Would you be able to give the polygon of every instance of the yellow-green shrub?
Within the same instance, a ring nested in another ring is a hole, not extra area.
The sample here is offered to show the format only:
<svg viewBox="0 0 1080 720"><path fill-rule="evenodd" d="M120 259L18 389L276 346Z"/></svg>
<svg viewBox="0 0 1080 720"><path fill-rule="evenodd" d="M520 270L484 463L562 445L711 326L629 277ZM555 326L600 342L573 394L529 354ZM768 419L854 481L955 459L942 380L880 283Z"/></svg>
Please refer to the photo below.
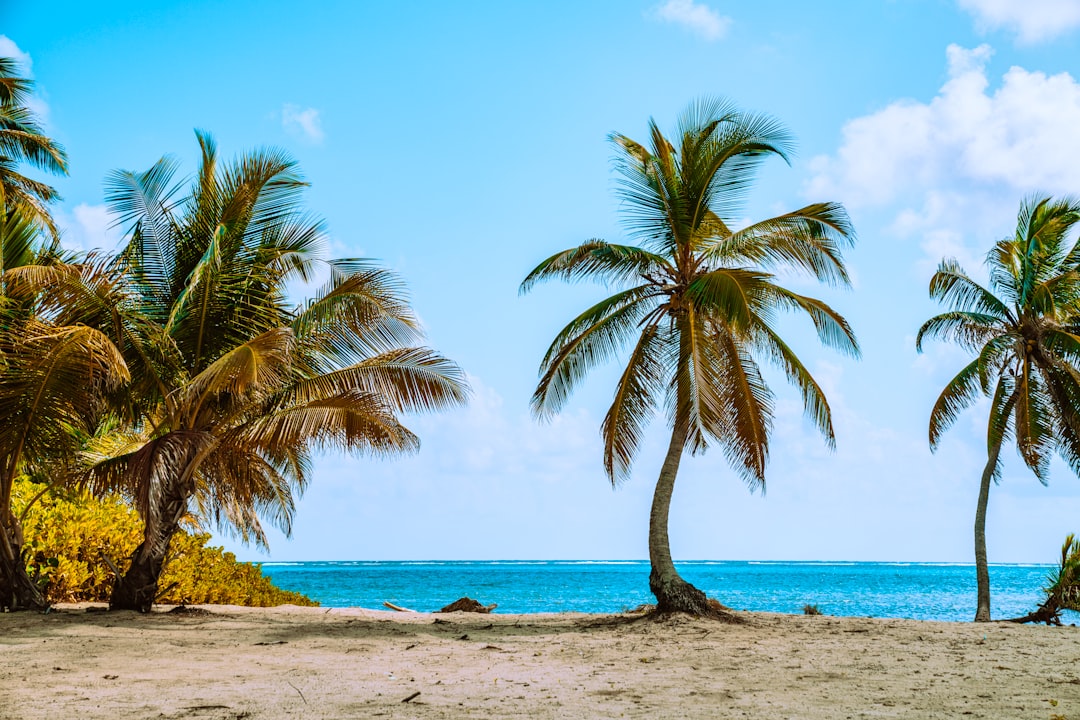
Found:
<svg viewBox="0 0 1080 720"><path fill-rule="evenodd" d="M136 513L118 497L96 499L84 493L48 490L42 485L20 480L14 487L13 509L18 517L32 501L23 519L24 551L30 576L38 580L49 602L104 601L108 599L115 577L105 557L116 564L121 572L125 571L132 553L141 541L142 524ZM208 603L268 606L284 604L318 605L305 596L278 588L262 573L259 565L239 562L221 547L206 547L211 537L209 533L189 533L182 530L174 536L159 584L162 594L158 601L166 603Z"/></svg>

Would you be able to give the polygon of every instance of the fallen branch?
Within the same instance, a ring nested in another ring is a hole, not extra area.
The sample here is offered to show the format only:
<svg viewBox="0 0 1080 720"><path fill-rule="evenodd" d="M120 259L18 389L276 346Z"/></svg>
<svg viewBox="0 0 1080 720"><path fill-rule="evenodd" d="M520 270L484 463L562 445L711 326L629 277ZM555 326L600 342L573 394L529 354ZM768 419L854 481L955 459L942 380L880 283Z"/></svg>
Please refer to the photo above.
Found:
<svg viewBox="0 0 1080 720"><path fill-rule="evenodd" d="M388 601L384 601L383 605L388 608L394 611L401 612L417 612L417 611L406 608L393 604Z"/></svg>

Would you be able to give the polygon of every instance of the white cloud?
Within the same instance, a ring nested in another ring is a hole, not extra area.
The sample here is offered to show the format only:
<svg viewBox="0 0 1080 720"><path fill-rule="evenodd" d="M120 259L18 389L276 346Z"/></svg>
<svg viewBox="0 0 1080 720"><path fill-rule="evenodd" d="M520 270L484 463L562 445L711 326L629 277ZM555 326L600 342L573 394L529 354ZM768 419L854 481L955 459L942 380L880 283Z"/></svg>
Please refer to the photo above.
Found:
<svg viewBox="0 0 1080 720"><path fill-rule="evenodd" d="M1073 160L1080 154L1080 136L1074 131L1080 124L1080 86L1067 72L1051 76L1013 66L1003 76L1001 86L991 93L985 67L992 51L985 45L970 51L951 44L947 51L950 77L931 102L898 101L877 112L848 122L843 129L843 143L835 158L817 157L811 162L816 174L807 188L809 193L842 193L851 204L879 204L892 201L906 189L944 182L965 181L1000 184L1024 191L1035 189L1060 190L1080 186L1080 165Z"/></svg>
<svg viewBox="0 0 1080 720"><path fill-rule="evenodd" d="M1015 33L1021 43L1030 44L1054 38L1080 27L1080 0L1028 0L1021 2L1014 0L958 0L960 7L973 14L981 31L1003 28Z"/></svg>
<svg viewBox="0 0 1080 720"><path fill-rule="evenodd" d="M0 56L13 58L20 64L22 72L27 76L32 75L32 60L30 54L20 49L14 41L4 35L0 35Z"/></svg>
<svg viewBox="0 0 1080 720"><path fill-rule="evenodd" d="M321 122L320 113L317 109L313 108L302 109L297 105L286 103L282 108L281 114L283 127L288 131L299 135L315 143L321 143L325 137Z"/></svg>
<svg viewBox="0 0 1080 720"><path fill-rule="evenodd" d="M1080 136L1080 83L1067 73L1052 75L1013 66L1003 75L999 86L993 90L985 68L993 52L986 44L971 50L952 45L948 49L948 79L930 102L899 100L874 113L848 121L843 130L843 142L835 155L815 157L810 163L814 174L805 187L808 197L838 199L853 207L877 207L897 212L889 230L895 237L917 237L929 256L926 271L944 254L959 257L970 272L976 270L987 244L1011 229L1021 197L1034 192L1067 193L1080 189Z"/></svg>
<svg viewBox="0 0 1080 720"><path fill-rule="evenodd" d="M723 16L708 6L702 3L697 3L692 0L667 0L653 10L657 18L663 21L680 25L710 41L718 40L725 36L732 22L730 17Z"/></svg>
<svg viewBox="0 0 1080 720"><path fill-rule="evenodd" d="M55 220L62 232L62 244L70 250L85 251L97 249L111 251L117 247L121 239L120 229L113 226L115 218L104 205L91 205L82 202L69 212L60 209L54 213Z"/></svg>

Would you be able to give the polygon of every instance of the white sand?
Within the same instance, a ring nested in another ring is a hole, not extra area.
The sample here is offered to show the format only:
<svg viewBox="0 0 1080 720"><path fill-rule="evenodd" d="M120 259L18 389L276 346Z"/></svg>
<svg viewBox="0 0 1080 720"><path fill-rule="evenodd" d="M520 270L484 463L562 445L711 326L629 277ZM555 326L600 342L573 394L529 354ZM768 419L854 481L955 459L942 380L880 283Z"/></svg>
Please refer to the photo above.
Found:
<svg viewBox="0 0 1080 720"><path fill-rule="evenodd" d="M0 615L0 716L3 720L127 718L743 718L1068 718L1080 720L1080 631L1076 628L745 614L746 624L728 625L682 618L621 623L611 616L555 615L439 615L314 608L251 609L216 606L199 615L88 612L71 606L45 616L24 613Z"/></svg>

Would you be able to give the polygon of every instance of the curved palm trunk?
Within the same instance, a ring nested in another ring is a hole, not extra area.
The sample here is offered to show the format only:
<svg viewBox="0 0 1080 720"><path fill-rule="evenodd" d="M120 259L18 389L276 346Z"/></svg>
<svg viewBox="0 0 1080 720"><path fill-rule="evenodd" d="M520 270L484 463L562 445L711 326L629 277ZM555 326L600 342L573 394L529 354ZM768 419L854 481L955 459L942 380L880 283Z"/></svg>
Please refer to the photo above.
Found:
<svg viewBox="0 0 1080 720"><path fill-rule="evenodd" d="M149 508L147 512L155 517L157 522L146 521L143 541L132 554L130 566L125 574L117 580L110 598L109 610L134 610L145 613L150 611L158 593L158 583L172 536L177 532L181 520L187 512L189 495L181 481L173 479L162 489L159 503Z"/></svg>
<svg viewBox="0 0 1080 720"><path fill-rule="evenodd" d="M995 446L990 449L987 462L982 475L977 505L974 531L977 584L977 607L975 622L991 622L990 605L990 585L986 545L986 515L990 486L999 457L1002 442L1000 438Z"/></svg>
<svg viewBox="0 0 1080 720"><path fill-rule="evenodd" d="M44 611L48 606L37 587L29 577L22 556L22 547L23 537L19 521L8 509L0 511L0 608L11 610L21 610L26 609Z"/></svg>
<svg viewBox="0 0 1080 720"><path fill-rule="evenodd" d="M669 545L668 526L669 509L675 481L685 442L685 430L677 423L656 485L650 514L649 549L651 568L649 582L650 588L657 600L657 611L661 613L682 612L698 616L710 616L717 613L708 605L706 594L681 578L673 564Z"/></svg>

